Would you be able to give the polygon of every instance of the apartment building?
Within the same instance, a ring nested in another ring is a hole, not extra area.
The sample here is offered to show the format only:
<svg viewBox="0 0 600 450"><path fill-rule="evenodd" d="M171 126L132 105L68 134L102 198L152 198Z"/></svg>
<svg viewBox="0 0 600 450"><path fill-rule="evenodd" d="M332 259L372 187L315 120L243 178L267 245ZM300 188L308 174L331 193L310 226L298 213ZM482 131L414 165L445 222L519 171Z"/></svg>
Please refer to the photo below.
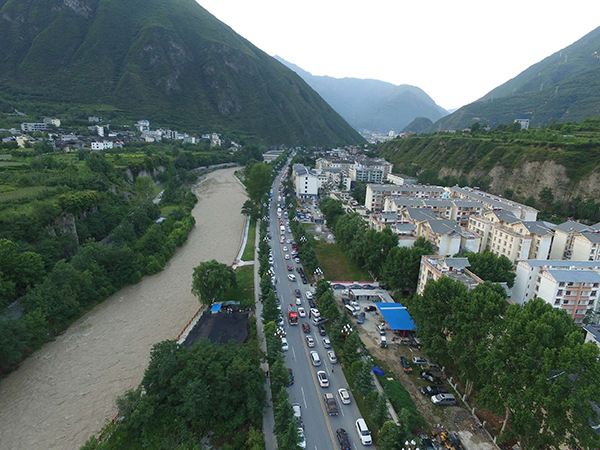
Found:
<svg viewBox="0 0 600 450"><path fill-rule="evenodd" d="M551 297L543 297L540 293L540 284L542 280L542 274L551 270L556 270L564 272L600 272L600 262L596 261L540 260L528 259L517 262L516 268L516 275L514 285L512 289L512 298L514 302L522 305L527 302L536 297L540 297L549 302ZM548 287L548 283L546 281L544 291L546 294ZM575 283L575 275L573 280L566 281ZM562 274L563 279L566 274Z"/></svg>
<svg viewBox="0 0 600 450"><path fill-rule="evenodd" d="M374 167L357 165L348 169L349 177L352 181L366 183L375 183L380 184L384 181L383 174L383 170L379 167Z"/></svg>
<svg viewBox="0 0 600 450"><path fill-rule="evenodd" d="M307 198L316 197L318 194L319 180L317 175L302 164L294 164L292 170L292 176L295 189L295 193L298 198Z"/></svg>
<svg viewBox="0 0 600 450"><path fill-rule="evenodd" d="M556 260L567 259L571 259L573 250L574 238L579 232L590 230L590 227L581 223L572 221L568 221L554 227L554 237L551 250L550 259Z"/></svg>
<svg viewBox="0 0 600 450"><path fill-rule="evenodd" d="M410 207L426 209L434 213L437 217L456 221L460 225L467 228L470 217L479 214L484 211L484 206L479 202L472 200L466 200L455 198L427 198L423 199L419 198L391 196L385 198L384 205L384 211L400 211L404 208Z"/></svg>
<svg viewBox="0 0 600 450"><path fill-rule="evenodd" d="M483 283L483 280L468 270L470 264L467 258L448 258L441 256L422 256L420 265L419 278L417 288L417 294L422 294L426 284L430 280L436 281L445 276L449 277L464 284L468 291L472 290L479 284Z"/></svg>
<svg viewBox="0 0 600 450"><path fill-rule="evenodd" d="M592 228L592 229L579 232L574 236L573 241L572 260L594 261L600 261L600 229L596 229ZM598 227L597 223L594 227Z"/></svg>
<svg viewBox="0 0 600 450"><path fill-rule="evenodd" d="M412 177L401 174L395 174L389 173L387 176L387 181L393 184L401 186L406 185L416 185L418 181L416 177Z"/></svg>
<svg viewBox="0 0 600 450"><path fill-rule="evenodd" d="M446 193L443 187L431 186L401 186L385 184L381 185L375 184L368 184L366 190L365 205L366 209L372 212L381 212L384 206L386 197L392 196L420 198L442 198Z"/></svg>
<svg viewBox="0 0 600 450"><path fill-rule="evenodd" d="M415 226L414 234L417 238L422 237L429 241L433 246L437 254L442 255L451 256L458 253L462 250L472 252L477 252L481 244L481 238L477 235L459 226L457 222L447 219L440 219L432 212L425 209L407 208L401 212L400 222L405 223L411 223Z"/></svg>
<svg viewBox="0 0 600 450"><path fill-rule="evenodd" d="M527 221L536 221L538 211L534 208L509 200L505 199L502 197L493 195L480 190L466 187L462 188L455 186L456 187L447 188L451 197L456 197L464 199L470 199L482 203L485 209L496 210L504 210L512 212L519 219Z"/></svg>
<svg viewBox="0 0 600 450"><path fill-rule="evenodd" d="M21 126L21 130L24 132L39 132L46 131L47 129L47 124L45 123L22 123Z"/></svg>
<svg viewBox="0 0 600 450"><path fill-rule="evenodd" d="M481 236L481 246L480 251L488 250L498 255L504 255L513 262L524 259L549 259L553 235L553 224L537 221L530 222L519 219L508 210L485 211L481 216L470 216L468 230Z"/></svg>

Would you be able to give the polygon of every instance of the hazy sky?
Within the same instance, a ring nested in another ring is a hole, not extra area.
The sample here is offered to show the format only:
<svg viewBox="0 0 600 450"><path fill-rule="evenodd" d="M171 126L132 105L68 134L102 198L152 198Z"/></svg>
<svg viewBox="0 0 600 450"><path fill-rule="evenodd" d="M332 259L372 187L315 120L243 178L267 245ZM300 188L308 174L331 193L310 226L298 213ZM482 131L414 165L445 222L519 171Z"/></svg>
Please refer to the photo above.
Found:
<svg viewBox="0 0 600 450"><path fill-rule="evenodd" d="M436 0L318 0L198 0L201 5L244 37L269 54L278 55L315 75L339 77L373 78L397 84L410 84L420 87L444 108L455 108L474 101L536 62L569 45L600 25L600 0L504 0L500 1Z"/></svg>

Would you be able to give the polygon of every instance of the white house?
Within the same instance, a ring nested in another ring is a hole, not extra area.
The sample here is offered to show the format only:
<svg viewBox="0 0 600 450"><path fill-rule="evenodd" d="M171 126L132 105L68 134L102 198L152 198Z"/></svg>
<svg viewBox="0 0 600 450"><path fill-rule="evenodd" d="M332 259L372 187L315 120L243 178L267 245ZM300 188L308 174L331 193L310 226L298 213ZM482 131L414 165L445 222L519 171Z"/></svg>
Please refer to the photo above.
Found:
<svg viewBox="0 0 600 450"><path fill-rule="evenodd" d="M99 151L103 150L112 149L114 145L112 141L101 141L99 142L92 142L91 145L91 150Z"/></svg>
<svg viewBox="0 0 600 450"><path fill-rule="evenodd" d="M294 164L292 169L293 173L292 172L296 196L299 198L305 198L316 197L318 194L319 183L318 176L302 164Z"/></svg>

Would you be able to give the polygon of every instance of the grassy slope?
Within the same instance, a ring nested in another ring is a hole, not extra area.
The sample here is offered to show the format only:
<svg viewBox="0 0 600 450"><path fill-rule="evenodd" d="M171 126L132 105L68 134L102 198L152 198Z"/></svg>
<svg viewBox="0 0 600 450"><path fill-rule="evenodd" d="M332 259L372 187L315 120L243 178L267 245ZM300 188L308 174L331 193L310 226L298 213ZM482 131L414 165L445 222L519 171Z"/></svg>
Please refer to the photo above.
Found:
<svg viewBox="0 0 600 450"><path fill-rule="evenodd" d="M242 256L242 261L254 261L254 249L255 251L254 245L256 233L256 221L251 221L249 226L247 242Z"/></svg>

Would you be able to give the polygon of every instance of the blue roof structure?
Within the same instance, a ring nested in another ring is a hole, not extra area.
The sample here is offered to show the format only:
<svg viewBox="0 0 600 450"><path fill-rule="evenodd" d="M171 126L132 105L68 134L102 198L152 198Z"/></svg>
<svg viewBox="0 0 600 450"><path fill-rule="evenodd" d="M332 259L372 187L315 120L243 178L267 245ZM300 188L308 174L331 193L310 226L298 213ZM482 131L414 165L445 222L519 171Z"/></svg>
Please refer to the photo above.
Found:
<svg viewBox="0 0 600 450"><path fill-rule="evenodd" d="M220 303L214 303L211 307L210 311L212 312L210 313L215 313L220 311L222 307L222 303L218 302Z"/></svg>
<svg viewBox="0 0 600 450"><path fill-rule="evenodd" d="M417 328L417 327L407 311L406 307L399 303L374 303L385 319L391 330L396 331L411 331Z"/></svg>

